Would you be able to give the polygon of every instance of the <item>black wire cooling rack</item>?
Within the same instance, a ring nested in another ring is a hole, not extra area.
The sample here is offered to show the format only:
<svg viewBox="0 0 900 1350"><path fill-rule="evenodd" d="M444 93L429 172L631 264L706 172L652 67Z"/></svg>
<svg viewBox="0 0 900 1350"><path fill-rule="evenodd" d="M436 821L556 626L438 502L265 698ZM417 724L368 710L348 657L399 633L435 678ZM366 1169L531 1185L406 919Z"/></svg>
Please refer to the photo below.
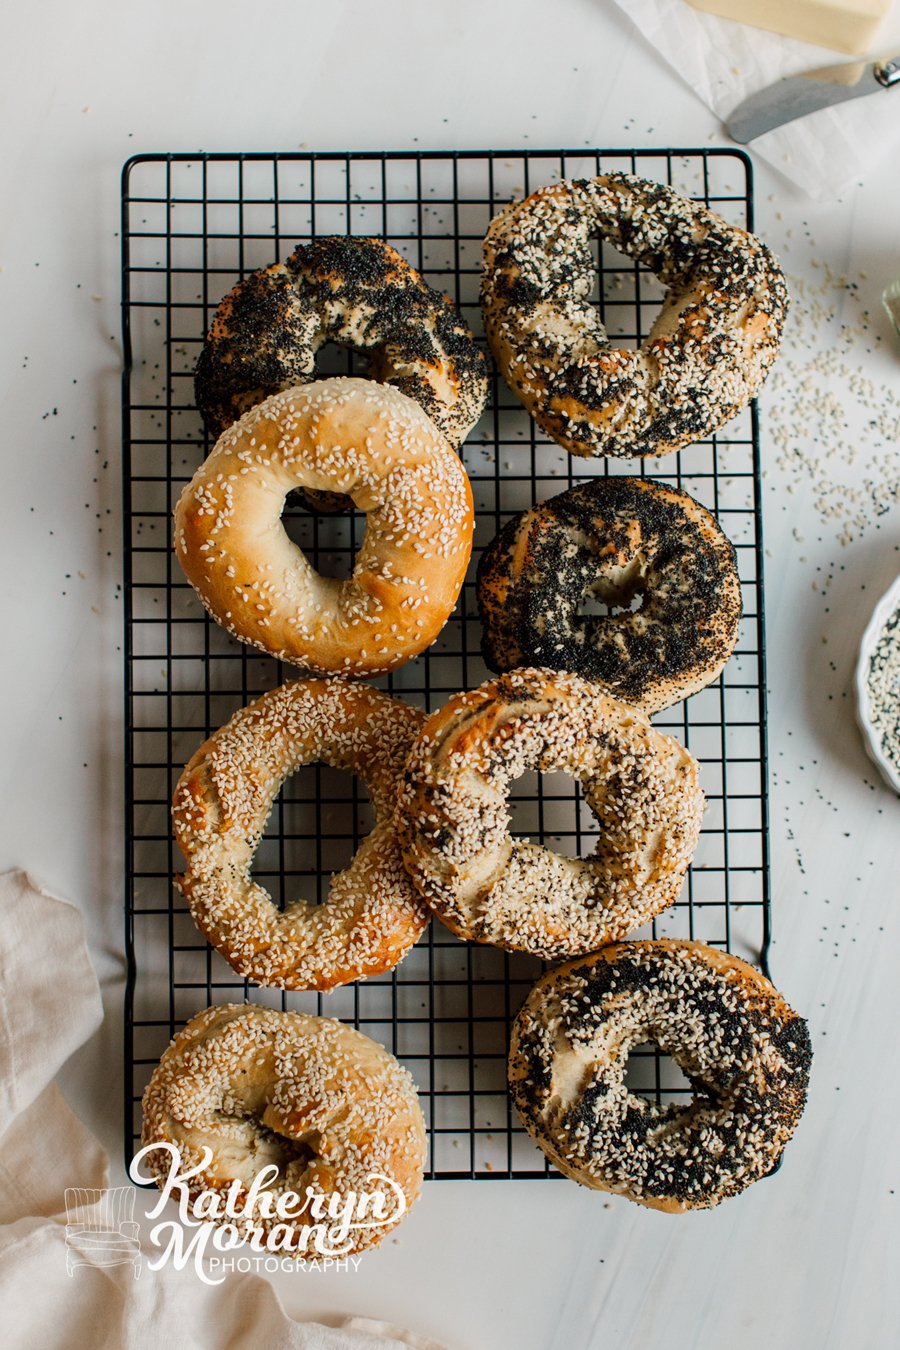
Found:
<svg viewBox="0 0 900 1350"><path fill-rule="evenodd" d="M622 168L669 184L752 229L751 169L745 155L725 150L360 154L139 155L124 167L122 207L126 783L126 1162L137 1144L142 1090L171 1035L191 1016L212 1003L244 1000L338 1016L384 1044L410 1067L430 1130L430 1177L534 1177L556 1174L519 1126L505 1092L509 1023L541 968L538 961L459 941L436 920L394 973L319 996L258 989L247 985L200 936L172 882L180 863L170 830L169 802L181 769L200 742L251 698L297 673L240 645L206 616L172 556L172 505L209 448L193 399L193 371L214 307L241 275L286 257L296 244L317 235L351 233L388 238L432 284L451 293L477 335L481 242L491 218L506 202L551 181ZM476 505L475 556L457 609L433 648L380 683L399 696L430 708L485 678L474 588L476 558L509 515L597 473L636 473L675 482L712 509L737 547L745 613L737 650L718 682L655 719L699 758L708 805L699 849L678 903L647 930L657 936L694 936L765 965L769 938L764 652L758 432L755 407L747 410L716 436L659 461L583 461L550 444L495 374L489 408L462 450ZM331 873L346 865L370 822L362 784L323 766L309 766L286 783L256 858L254 874L275 896L323 897ZM573 783L559 775L530 775L517 783L511 804L514 830L567 853L588 852L596 826ZM632 346L648 331L663 292L653 276L599 244L596 300L613 341ZM286 528L323 573L347 576L362 522L354 516L317 517L299 510L286 513ZM635 1089L664 1100L685 1089L676 1066L648 1047L632 1056L628 1079ZM350 352L325 351L321 374L354 371Z"/></svg>

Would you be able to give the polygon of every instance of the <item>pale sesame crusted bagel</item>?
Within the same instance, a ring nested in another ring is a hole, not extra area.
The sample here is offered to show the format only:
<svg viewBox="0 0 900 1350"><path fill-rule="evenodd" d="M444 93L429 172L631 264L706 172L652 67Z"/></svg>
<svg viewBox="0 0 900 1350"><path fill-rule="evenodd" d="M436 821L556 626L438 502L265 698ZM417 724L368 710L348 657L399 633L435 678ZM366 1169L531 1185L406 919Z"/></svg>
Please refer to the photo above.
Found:
<svg viewBox="0 0 900 1350"><path fill-rule="evenodd" d="M477 592L483 626L482 649L488 667L500 671L528 665L570 670L602 686L616 698L648 712L656 712L698 691L718 677L737 641L742 604L735 550L712 515L684 491L662 482L619 476L587 481L510 519L479 560ZM580 614L580 607L593 596L619 611L605 614Z"/></svg>
<svg viewBox="0 0 900 1350"><path fill-rule="evenodd" d="M225 1004L199 1013L181 1030L164 1053L144 1094L142 1145L173 1144L180 1152L180 1173L203 1169L185 1183L194 1201L206 1191L219 1196L223 1209L207 1216L220 1223L233 1223L244 1238L258 1230L270 1240L266 1250L313 1256L335 1251L344 1256L376 1246L401 1220L420 1193L426 1153L424 1120L412 1078L390 1053L368 1037L333 1019L248 1005ZM382 1196L383 1217L374 1221L372 1208L343 1235L323 1214L331 1203L331 1220L344 1212L358 1214L353 1197ZM148 1153L146 1163L162 1187L173 1160L168 1148ZM223 1210L228 1195L237 1196L239 1218L230 1218ZM250 1190L265 1168L274 1169L255 1193ZM204 1168L204 1149L213 1153Z"/></svg>
<svg viewBox="0 0 900 1350"><path fill-rule="evenodd" d="M294 989L327 989L392 969L417 940L430 917L404 870L393 818L401 777L410 747L425 714L369 686L337 679L308 679L280 686L242 709L195 752L176 786L173 802L173 833L186 861L185 873L175 878L200 929L238 973L262 985ZM360 776L369 790L376 823L347 868L332 878L326 902L317 906L298 898L279 911L266 890L251 878L251 863L274 801L284 780L302 765L319 761Z"/></svg>
<svg viewBox="0 0 900 1350"><path fill-rule="evenodd" d="M375 675L389 671L430 646L456 604L471 552L473 528L472 490L459 459L418 404L392 387L349 377L316 382L267 398L224 433L182 494L175 510L175 550L186 576L213 617L240 640L317 674ZM289 537L280 519L286 495L296 486L347 493L366 516L366 530L349 579L342 581L319 575Z"/></svg>
<svg viewBox="0 0 900 1350"><path fill-rule="evenodd" d="M560 1171L587 1187L618 1193L643 1205L672 1213L713 1207L773 1171L804 1110L812 1054L807 1026L763 976L744 961L696 941L660 940L617 944L546 973L536 984L514 1022L509 1059L509 1082L514 1104L528 1132ZM629 1091L624 1079L630 1051L647 1041L676 1060L693 1087L693 1101L659 1105Z"/></svg>
<svg viewBox="0 0 900 1350"><path fill-rule="evenodd" d="M784 276L771 252L758 238L666 186L624 173L607 173L596 178L557 183L507 207L492 222L485 241L482 301L486 332L501 373L545 433L577 456L656 456L668 454L715 431L734 416L756 392L778 352L788 299ZM656 274L667 290L662 308L638 351L614 347L590 298L595 271L592 239L598 235Z"/></svg>
<svg viewBox="0 0 900 1350"><path fill-rule="evenodd" d="M451 299L427 285L418 272L392 246L377 238L326 236L297 247L287 260L246 276L226 295L218 307L198 363L194 385L197 404L214 439L263 398L314 379L317 350L330 342L368 354L371 378L391 385L419 403L453 447L458 447L477 421L487 400L487 362Z"/></svg>
<svg viewBox="0 0 900 1350"><path fill-rule="evenodd" d="M587 952L635 930L675 900L696 847L704 802L695 761L679 743L651 727L646 715L615 700L578 676L528 669L513 672L453 698L426 721L411 751L400 800L399 829L404 861L425 901L444 923L463 938L553 959ZM588 858L567 858L525 839L512 839L507 798L509 783L527 771L562 771L578 779L601 831L594 853Z"/></svg>

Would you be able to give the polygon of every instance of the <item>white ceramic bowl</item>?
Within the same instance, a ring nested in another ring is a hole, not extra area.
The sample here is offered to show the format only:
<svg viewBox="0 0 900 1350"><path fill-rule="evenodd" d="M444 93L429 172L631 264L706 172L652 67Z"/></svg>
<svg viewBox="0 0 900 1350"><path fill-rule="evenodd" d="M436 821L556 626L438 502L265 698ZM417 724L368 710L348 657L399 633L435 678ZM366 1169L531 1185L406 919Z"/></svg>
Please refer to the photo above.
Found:
<svg viewBox="0 0 900 1350"><path fill-rule="evenodd" d="M900 337L900 278L891 283L884 291L882 295L882 303L898 334Z"/></svg>
<svg viewBox="0 0 900 1350"><path fill-rule="evenodd" d="M882 631L888 619L900 605L900 576L898 576L876 606L861 640L855 680L857 720L862 730L865 744L870 757L878 767L887 783L900 795L900 767L892 763L885 755L879 738L871 723L868 683L868 673L871 658Z"/></svg>

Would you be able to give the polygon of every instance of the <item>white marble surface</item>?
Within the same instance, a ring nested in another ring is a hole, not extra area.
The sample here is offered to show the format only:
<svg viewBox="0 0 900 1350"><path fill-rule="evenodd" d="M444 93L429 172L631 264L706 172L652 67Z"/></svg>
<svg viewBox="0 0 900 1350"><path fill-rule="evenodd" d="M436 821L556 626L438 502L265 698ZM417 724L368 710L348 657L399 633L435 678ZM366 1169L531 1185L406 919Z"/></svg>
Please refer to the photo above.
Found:
<svg viewBox="0 0 900 1350"><path fill-rule="evenodd" d="M451 7L335 0L329 6L201 0L192 4L52 0L6 15L0 127L6 171L0 218L3 469L2 829L0 866L20 865L84 910L109 1009L104 1028L61 1075L71 1101L119 1159L122 973L121 722L117 213L119 165L136 150L724 144L717 121L611 6L594 0L492 6L461 0ZM564 1350L768 1345L783 1350L880 1350L896 1344L898 1323L897 986L894 952L900 935L900 805L867 762L852 718L851 681L856 645L872 604L900 568L898 510L848 525L843 484L897 477L900 355L877 303L881 287L900 270L900 179L886 165L840 202L813 206L764 168L757 174L757 228L783 256L788 273L820 291L794 331L794 350L764 402L772 782L774 978L811 1022L817 1054L809 1109L778 1177L714 1212L673 1219L563 1184L433 1183L395 1242L367 1259L357 1275L285 1275L277 1287L289 1311L302 1318L355 1311L411 1325L459 1350ZM846 444L860 451L851 465L843 448L823 463L813 440L819 420L846 422ZM857 285L854 292L825 284L825 265ZM841 360L813 360L817 343Z"/></svg>

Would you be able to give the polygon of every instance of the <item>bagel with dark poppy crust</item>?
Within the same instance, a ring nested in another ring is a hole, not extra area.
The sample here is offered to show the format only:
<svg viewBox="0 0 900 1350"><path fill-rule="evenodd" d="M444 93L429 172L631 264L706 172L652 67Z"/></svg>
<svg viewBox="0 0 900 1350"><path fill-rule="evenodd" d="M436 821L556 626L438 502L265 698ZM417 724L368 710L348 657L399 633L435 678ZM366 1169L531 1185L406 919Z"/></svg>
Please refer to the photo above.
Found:
<svg viewBox="0 0 900 1350"><path fill-rule="evenodd" d="M631 477L607 477L587 481L510 519L480 558L476 591L483 625L482 651L489 668L501 672L528 665L571 671L605 688L617 699L652 713L697 692L719 676L737 641L742 604L735 550L710 512L682 490L666 483ZM589 614L579 612L591 598L605 603L612 612Z"/></svg>
<svg viewBox="0 0 900 1350"><path fill-rule="evenodd" d="M383 240L363 237L324 236L296 248L286 261L246 275L220 302L198 362L195 378L195 398L213 440L267 396L316 379L315 364L318 349L330 342L367 355L370 377L390 385L420 404L450 444L457 449L482 413L488 393L487 362L450 297L430 287L401 254Z"/></svg>

